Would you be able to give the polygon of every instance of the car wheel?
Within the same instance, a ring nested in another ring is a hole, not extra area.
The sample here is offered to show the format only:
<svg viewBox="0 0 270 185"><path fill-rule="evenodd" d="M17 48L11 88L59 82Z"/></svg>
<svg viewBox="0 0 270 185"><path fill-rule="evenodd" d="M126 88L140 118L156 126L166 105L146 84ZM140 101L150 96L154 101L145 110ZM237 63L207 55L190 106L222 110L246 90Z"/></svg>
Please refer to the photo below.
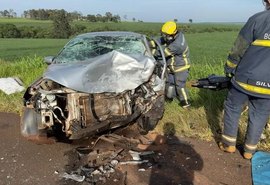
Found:
<svg viewBox="0 0 270 185"><path fill-rule="evenodd" d="M159 120L160 119L154 119L149 117L144 116L140 117L137 121L138 127L140 134L145 135L150 131L154 129L156 126Z"/></svg>
<svg viewBox="0 0 270 185"><path fill-rule="evenodd" d="M158 121L162 118L164 111L164 104L165 100L164 96L159 96L153 103L153 107L146 113L140 116L137 121L140 133L142 134L146 134L150 131L154 129L158 123Z"/></svg>

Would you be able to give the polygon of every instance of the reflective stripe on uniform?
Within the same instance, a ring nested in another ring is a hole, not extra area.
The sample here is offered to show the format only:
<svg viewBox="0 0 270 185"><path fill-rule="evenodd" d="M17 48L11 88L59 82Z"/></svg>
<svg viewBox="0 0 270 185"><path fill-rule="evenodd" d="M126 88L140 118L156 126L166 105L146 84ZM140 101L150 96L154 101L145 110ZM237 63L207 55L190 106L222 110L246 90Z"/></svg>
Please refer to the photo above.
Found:
<svg viewBox="0 0 270 185"><path fill-rule="evenodd" d="M186 47L185 52L184 50L182 57L183 55L183 59L185 63L185 66L181 67L176 70L173 71L175 72L180 72L186 70L190 68L190 65L188 63L187 53L188 51L188 47Z"/></svg>
<svg viewBox="0 0 270 185"><path fill-rule="evenodd" d="M185 52L184 50L182 57L183 55L183 60L185 61L185 65L188 65L188 61L187 57L188 47L186 47Z"/></svg>
<svg viewBox="0 0 270 185"><path fill-rule="evenodd" d="M164 52L165 52L166 57L171 56L171 63L169 64L172 71L173 73L175 71L174 67L175 59L174 55L172 54L168 48L165 48Z"/></svg>
<svg viewBox="0 0 270 185"><path fill-rule="evenodd" d="M256 150L257 149L257 145L253 145L245 144L245 148L249 150Z"/></svg>
<svg viewBox="0 0 270 185"><path fill-rule="evenodd" d="M261 87L258 87L253 85L247 84L237 81L236 81L240 86L246 90L248 90L248 91L260 94L270 95L270 89L265 88Z"/></svg>
<svg viewBox="0 0 270 185"><path fill-rule="evenodd" d="M222 134L222 138L227 141L231 143L235 143L236 142L236 138L235 138Z"/></svg>
<svg viewBox="0 0 270 185"><path fill-rule="evenodd" d="M172 54L168 48L165 48L165 54L168 58L168 56L172 56L171 59L171 63L168 65L170 65L173 72L180 72L186 70L190 68L190 65L188 65L188 61L186 53L187 53L188 49L188 47L187 47L183 54L183 60L185 61L185 65L180 67L176 67L178 68L176 70L174 65L175 61L175 58L173 54Z"/></svg>
<svg viewBox="0 0 270 185"><path fill-rule="evenodd" d="M150 43L152 47L156 47L156 45L154 41L152 40L151 39Z"/></svg>
<svg viewBox="0 0 270 185"><path fill-rule="evenodd" d="M171 56L173 56L169 49L167 48L166 47L164 51L166 56L166 57Z"/></svg>
<svg viewBox="0 0 270 185"><path fill-rule="evenodd" d="M187 95L184 88L181 88L181 92L186 103L188 103L187 100L188 100Z"/></svg>
<svg viewBox="0 0 270 185"><path fill-rule="evenodd" d="M152 49L152 55L156 55L155 54L157 50L156 49Z"/></svg>
<svg viewBox="0 0 270 185"><path fill-rule="evenodd" d="M227 60L226 64L228 64L226 65L232 68L234 68L238 65L236 64L235 64L232 62L228 60Z"/></svg>
<svg viewBox="0 0 270 185"><path fill-rule="evenodd" d="M176 70L173 71L175 72L180 72L186 70L190 68L190 65L186 65L186 66L181 67Z"/></svg>
<svg viewBox="0 0 270 185"><path fill-rule="evenodd" d="M256 40L251 44L254 46L270 47L270 40Z"/></svg>
<svg viewBox="0 0 270 185"><path fill-rule="evenodd" d="M157 50L156 49L156 45L154 41L152 39L150 42L152 49L152 55L156 55L155 54Z"/></svg>

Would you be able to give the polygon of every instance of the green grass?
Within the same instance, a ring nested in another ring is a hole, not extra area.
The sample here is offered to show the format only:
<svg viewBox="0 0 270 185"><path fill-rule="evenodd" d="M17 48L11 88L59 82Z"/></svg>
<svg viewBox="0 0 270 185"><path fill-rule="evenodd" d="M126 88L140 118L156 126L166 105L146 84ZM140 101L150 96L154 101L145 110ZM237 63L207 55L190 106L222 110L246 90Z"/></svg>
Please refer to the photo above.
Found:
<svg viewBox="0 0 270 185"><path fill-rule="evenodd" d="M237 32L216 32L214 33L206 33L186 34L187 39L190 46L192 63L201 63L206 61L210 63L214 63L221 59L225 60L227 53L232 45L233 41L237 34ZM31 57L36 56L41 56L56 55L59 50L67 43L68 39L0 39L0 59L5 60L13 60L18 58L27 56Z"/></svg>
<svg viewBox="0 0 270 185"><path fill-rule="evenodd" d="M24 57L26 58L21 58L21 59L14 62L5 62L0 60L0 66L1 64L0 72L0 76L1 78L12 77L19 77L22 81L23 82L25 87L29 86L31 83L41 75L46 67L42 57L34 57L30 58L28 57ZM9 95L7 95L1 91L0 92L0 111L9 112L14 112L18 113L21 111L22 105L22 97L24 93L24 92L17 93Z"/></svg>
<svg viewBox="0 0 270 185"><path fill-rule="evenodd" d="M19 58L23 57L46 56L52 55L56 55L59 50L63 47L68 40L64 39L0 39L0 59L8 61L12 61Z"/></svg>
<svg viewBox="0 0 270 185"><path fill-rule="evenodd" d="M215 32L213 33L205 33L185 34L185 35L190 48L190 58L192 63L200 64L204 64L205 62L213 64L219 64L222 59L222 61L226 60L227 55L229 52L238 34L238 32Z"/></svg>

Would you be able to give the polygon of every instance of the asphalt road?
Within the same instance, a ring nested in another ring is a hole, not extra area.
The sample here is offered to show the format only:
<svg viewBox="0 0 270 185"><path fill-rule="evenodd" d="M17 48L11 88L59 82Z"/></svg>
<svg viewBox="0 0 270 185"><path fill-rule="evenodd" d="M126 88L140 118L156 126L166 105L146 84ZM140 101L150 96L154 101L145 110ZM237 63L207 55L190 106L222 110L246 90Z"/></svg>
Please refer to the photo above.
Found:
<svg viewBox="0 0 270 185"><path fill-rule="evenodd" d="M25 139L21 137L20 132L20 126L19 124L20 118L17 114L12 114L0 113L0 149L1 147L0 156L0 180L1 178L0 185L21 185L25 184L30 185L51 185L56 184L59 178L57 172L64 168L66 160L63 154L67 151L71 149L71 145L63 143L58 143L50 145L38 145Z"/></svg>
<svg viewBox="0 0 270 185"><path fill-rule="evenodd" d="M214 142L206 142L188 138L172 137L164 143L154 147L156 154L156 164L150 167L135 165L126 165L117 167L118 173L105 182L100 184L122 184L131 185L135 184L146 185L180 185L178 184L186 185L190 184L199 185L251 185L251 166L250 161L244 160L239 153L231 154L224 153L220 151ZM20 135L19 115L8 113L0 113L0 185L35 185L90 184L86 182L79 183L71 180L63 180L61 174L76 166L76 160L72 160L71 153L74 149L83 143L69 143L57 142L53 144L36 144L27 140ZM122 181L125 174L126 181ZM150 150L154 149L149 147Z"/></svg>

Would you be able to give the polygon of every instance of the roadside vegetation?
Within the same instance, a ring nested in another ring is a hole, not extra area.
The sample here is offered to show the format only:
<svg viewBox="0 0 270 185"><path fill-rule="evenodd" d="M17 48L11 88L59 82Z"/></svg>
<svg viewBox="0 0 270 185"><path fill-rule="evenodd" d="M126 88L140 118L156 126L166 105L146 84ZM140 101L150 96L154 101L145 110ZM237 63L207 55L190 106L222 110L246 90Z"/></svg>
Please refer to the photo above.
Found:
<svg viewBox="0 0 270 185"><path fill-rule="evenodd" d="M99 31L132 31L149 35L158 35L161 27L163 23L156 23L134 22L92 22L85 20L79 20L69 21L63 12L60 12L56 15L56 19L48 20L33 20L18 18L0 18L0 38L68 38L81 33ZM198 24L190 23L184 24L177 24L185 33L202 33L222 32L239 31L241 24L217 24L202 23ZM55 34L59 31L66 33L64 34ZM57 20L61 20L61 24L57 25Z"/></svg>
<svg viewBox="0 0 270 185"><path fill-rule="evenodd" d="M42 74L46 66L44 62L42 57L26 57L20 59L13 62L7 62L0 60L0 66L1 64L0 72L0 76L1 78L10 77L18 77L23 83L25 88L29 85ZM22 101L23 92L9 95L7 95L1 91L0 92L0 111L5 112L13 112L20 113L22 109L23 102Z"/></svg>
<svg viewBox="0 0 270 185"><path fill-rule="evenodd" d="M206 140L218 139L222 127L223 109L223 104L226 94L226 90L218 91L213 91L195 88L191 87L192 82L200 78L206 77L211 74L223 75L223 66L226 60L227 55L237 35L241 25L237 24L198 24L191 23L187 24L179 24L180 28L184 31L190 48L191 54L190 54L192 65L188 82L192 107L187 110L181 108L176 99L172 102L166 102L166 106L165 113L156 130L163 133L163 125L166 123L173 123L178 134L179 135L198 138ZM20 78L23 82L25 87L29 86L31 82L40 76L46 68L46 64L43 63L43 56L56 55L69 39L13 39L5 38L0 40L1 43L0 48L0 77L10 77L15 76ZM106 31L111 30L132 31L142 33L149 35L158 36L162 23L127 22L113 23L109 22L103 23L99 22L91 23L83 21L73 21L72 26L82 27L84 32L93 31ZM9 96L0 91L0 111L15 112L20 113L22 106L22 97L24 92L13 94ZM37 21L29 22L24 19L13 19L12 24L19 28L36 24L45 28L52 26L52 21ZM247 117L247 112L243 112L243 116L240 122L239 136L241 136L239 141L243 141L246 127ZM270 150L270 146L267 142L270 131L265 131L266 139L262 140L260 144L260 148ZM6 19L0 19L1 24Z"/></svg>

